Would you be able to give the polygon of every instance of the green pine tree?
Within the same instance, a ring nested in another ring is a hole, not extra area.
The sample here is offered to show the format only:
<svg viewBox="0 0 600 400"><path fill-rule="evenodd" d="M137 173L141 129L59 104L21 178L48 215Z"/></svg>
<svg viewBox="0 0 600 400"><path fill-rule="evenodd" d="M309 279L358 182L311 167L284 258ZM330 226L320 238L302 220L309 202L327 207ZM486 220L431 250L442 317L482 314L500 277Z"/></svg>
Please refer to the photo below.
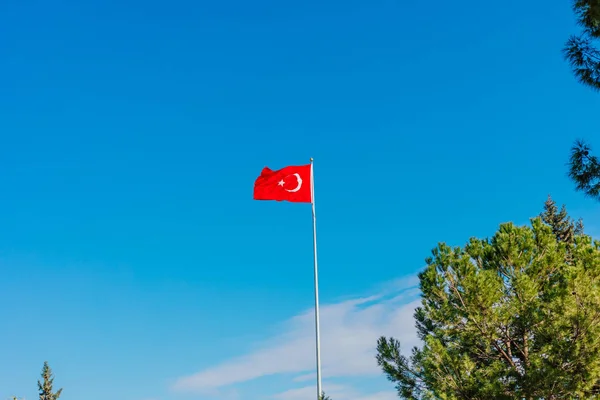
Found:
<svg viewBox="0 0 600 400"><path fill-rule="evenodd" d="M571 244L575 241L575 236L583 234L583 223L581 219L576 223L569 216L564 205L559 210L554 200L549 195L548 198L544 205L544 210L540 215L543 222L551 227L552 231L556 237L557 241Z"/></svg>
<svg viewBox="0 0 600 400"><path fill-rule="evenodd" d="M569 177L575 182L577 190L582 192L590 197L600 201L600 162L597 157L590 154L591 149L584 141L576 141L572 149L569 165Z"/></svg>
<svg viewBox="0 0 600 400"><path fill-rule="evenodd" d="M61 388L57 392L53 392L53 385L54 377L51 369L48 364L48 362L44 362L44 364L41 375L42 379L41 383L38 379L39 400L57 400L60 396L62 392Z"/></svg>
<svg viewBox="0 0 600 400"><path fill-rule="evenodd" d="M577 18L577 22L582 27L582 32L578 35L574 35L569 38L564 48L564 56L570 63L573 73L580 82L596 90L600 90L600 51L598 47L600 40L600 0L574 0L573 9Z"/></svg>
<svg viewBox="0 0 600 400"><path fill-rule="evenodd" d="M323 392L322 392L319 398L319 400L330 400L332 399L328 396Z"/></svg>
<svg viewBox="0 0 600 400"><path fill-rule="evenodd" d="M553 228L539 217L532 219L532 225L519 227L511 223L503 224L491 239L472 239L463 247L451 247L442 243L435 249L424 271L419 275L422 303L415 313L418 334L423 342L422 348L413 348L411 356L402 356L399 340L383 337L377 342L377 362L389 380L395 383L400 398L416 400L461 400L466 399L591 400L600 398L600 242L593 242L589 236L573 234L571 250L558 240Z"/></svg>

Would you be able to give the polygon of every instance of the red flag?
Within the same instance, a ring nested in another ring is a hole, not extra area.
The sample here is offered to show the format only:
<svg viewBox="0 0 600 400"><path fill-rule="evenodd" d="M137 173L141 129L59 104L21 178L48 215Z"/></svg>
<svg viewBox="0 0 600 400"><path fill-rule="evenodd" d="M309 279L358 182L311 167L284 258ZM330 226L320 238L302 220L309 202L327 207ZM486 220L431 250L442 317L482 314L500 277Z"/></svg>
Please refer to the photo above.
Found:
<svg viewBox="0 0 600 400"><path fill-rule="evenodd" d="M266 167L262 170L261 174L256 180L254 186L254 200L270 200L309 203L312 201L311 188L311 164L300 166L290 166L274 171Z"/></svg>

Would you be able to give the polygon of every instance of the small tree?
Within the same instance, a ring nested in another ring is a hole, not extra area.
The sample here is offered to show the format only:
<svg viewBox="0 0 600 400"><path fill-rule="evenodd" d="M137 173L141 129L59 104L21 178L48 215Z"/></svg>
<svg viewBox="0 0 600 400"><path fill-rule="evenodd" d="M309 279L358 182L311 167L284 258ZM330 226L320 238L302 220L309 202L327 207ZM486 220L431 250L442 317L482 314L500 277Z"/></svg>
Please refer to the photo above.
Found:
<svg viewBox="0 0 600 400"><path fill-rule="evenodd" d="M548 198L544 205L544 211L539 215L544 223L551 227L557 241L571 244L574 243L575 236L583 234L583 223L581 219L575 223L568 214L565 206L563 205L560 210L558 208L554 200L549 195Z"/></svg>
<svg viewBox="0 0 600 400"><path fill-rule="evenodd" d="M584 142L580 140L575 142L574 146L572 147L569 165L569 177L575 182L577 190L594 199L600 202L600 163L597 157L590 154L591 148Z"/></svg>
<svg viewBox="0 0 600 400"><path fill-rule="evenodd" d="M393 338L381 337L377 344L377 362L390 381L395 383L400 397L413 400L511 400L515 399L538 400L600 400L600 243L584 235L573 235L571 244L558 240L553 228L538 217L532 220L532 226L517 227L510 223L501 225L499 231L490 239L471 239L466 246L453 248L442 243L434 250L425 270L419 274L422 304L415 312L417 331L423 343L423 348L414 348L410 357L401 355L400 342Z"/></svg>
<svg viewBox="0 0 600 400"><path fill-rule="evenodd" d="M53 392L53 385L54 377L51 369L48 364L48 362L44 362L44 364L41 375L42 379L41 383L38 379L39 400L57 400L60 396L62 392L61 388L57 392Z"/></svg>

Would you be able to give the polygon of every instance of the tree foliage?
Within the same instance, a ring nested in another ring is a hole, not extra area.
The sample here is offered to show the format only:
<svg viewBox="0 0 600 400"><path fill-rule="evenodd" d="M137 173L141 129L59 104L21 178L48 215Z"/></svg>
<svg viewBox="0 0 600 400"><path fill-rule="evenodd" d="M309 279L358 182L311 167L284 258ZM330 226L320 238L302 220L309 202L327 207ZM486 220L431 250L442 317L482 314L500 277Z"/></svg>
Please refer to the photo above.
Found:
<svg viewBox="0 0 600 400"><path fill-rule="evenodd" d="M578 35L574 35L569 38L564 48L564 56L570 63L573 73L580 82L596 90L600 90L600 51L597 46L600 38L600 0L575 0L573 4L573 9L576 16L578 24L582 27L582 32Z"/></svg>
<svg viewBox="0 0 600 400"><path fill-rule="evenodd" d="M565 206L563 205L560 210L550 195L544 205L544 210L540 215L542 221L550 227L557 241L566 243L573 244L576 236L583 234L583 223L581 219L575 223L568 214Z"/></svg>
<svg viewBox="0 0 600 400"><path fill-rule="evenodd" d="M54 376L52 371L47 362L44 362L44 364L41 375L42 381L38 380L39 400L57 400L60 396L62 392L62 388L55 392L53 388Z"/></svg>
<svg viewBox="0 0 600 400"><path fill-rule="evenodd" d="M590 154L591 149L584 141L577 141L572 148L569 166L569 177L575 182L577 190L581 191L590 197L600 201L600 162L597 157Z"/></svg>
<svg viewBox="0 0 600 400"><path fill-rule="evenodd" d="M564 55L570 64L574 75L583 84L595 90L600 90L600 32L600 0L573 0L573 10L582 29L581 34L570 36L563 50ZM583 191L587 195L600 201L600 164L597 158L590 155L590 147L582 141L577 141L573 147L571 154L569 175L576 184L577 190Z"/></svg>
<svg viewBox="0 0 600 400"><path fill-rule="evenodd" d="M549 200L542 217L532 219L531 226L516 226L511 223L503 224L491 239L472 239L463 247L451 247L442 243L434 249L425 269L419 276L423 302L415 313L417 332L423 343L422 348L413 348L411 356L403 356L397 339L382 337L377 344L377 362L389 379L396 384L399 396L411 400L518 399L600 399L600 243L581 233L564 212Z"/></svg>

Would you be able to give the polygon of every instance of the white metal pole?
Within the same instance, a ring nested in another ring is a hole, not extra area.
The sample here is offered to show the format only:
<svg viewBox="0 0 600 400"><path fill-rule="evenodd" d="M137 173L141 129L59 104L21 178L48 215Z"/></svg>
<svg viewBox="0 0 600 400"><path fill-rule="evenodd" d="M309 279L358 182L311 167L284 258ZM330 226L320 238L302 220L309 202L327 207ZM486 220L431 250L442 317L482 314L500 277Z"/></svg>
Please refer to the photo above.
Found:
<svg viewBox="0 0 600 400"><path fill-rule="evenodd" d="M317 400L320 400L322 392L321 367L320 344L320 329L319 306L318 277L317 247L316 224L315 202L314 187L313 158L310 159L311 167L311 196L313 224L313 238L314 260L314 279L315 301L315 324L316 346L316 356L317 378Z"/></svg>

